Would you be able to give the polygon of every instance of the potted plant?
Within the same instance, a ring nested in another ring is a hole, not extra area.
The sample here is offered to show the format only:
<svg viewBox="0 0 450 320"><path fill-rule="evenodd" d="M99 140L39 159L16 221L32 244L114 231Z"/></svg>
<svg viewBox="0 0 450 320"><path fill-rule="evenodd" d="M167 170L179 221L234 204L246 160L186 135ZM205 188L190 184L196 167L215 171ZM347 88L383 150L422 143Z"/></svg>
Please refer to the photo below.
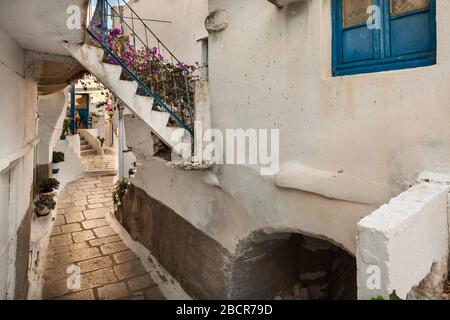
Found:
<svg viewBox="0 0 450 320"><path fill-rule="evenodd" d="M46 200L39 199L35 201L34 200L35 212L38 217L47 216L56 206L56 201L52 198L50 199L44 199Z"/></svg>
<svg viewBox="0 0 450 320"><path fill-rule="evenodd" d="M54 178L47 178L42 180L39 184L39 194L38 198L34 203L35 207L34 208L35 213L39 216L45 216L49 214L51 210L55 209L56 203L54 200L55 195L53 191L59 187L59 181Z"/></svg>
<svg viewBox="0 0 450 320"><path fill-rule="evenodd" d="M112 118L114 114L114 112L113 108L111 104L105 104L105 110L110 117Z"/></svg>
<svg viewBox="0 0 450 320"><path fill-rule="evenodd" d="M53 153L52 160L53 165L52 170L52 174L57 174L59 173L60 165L61 162L64 162L64 153L62 152L58 152L54 151Z"/></svg>
<svg viewBox="0 0 450 320"><path fill-rule="evenodd" d="M98 136L97 138L100 142L101 144L102 149L105 141L105 138L103 137Z"/></svg>
<svg viewBox="0 0 450 320"><path fill-rule="evenodd" d="M125 178L121 178L116 182L115 187L112 194L113 198L113 201L116 206L121 204L121 202L127 191L130 184L130 183L129 179Z"/></svg>
<svg viewBox="0 0 450 320"><path fill-rule="evenodd" d="M69 119L65 119L63 125L62 134L61 132L60 140L65 140L67 135L68 133L69 135L70 127L70 121Z"/></svg>

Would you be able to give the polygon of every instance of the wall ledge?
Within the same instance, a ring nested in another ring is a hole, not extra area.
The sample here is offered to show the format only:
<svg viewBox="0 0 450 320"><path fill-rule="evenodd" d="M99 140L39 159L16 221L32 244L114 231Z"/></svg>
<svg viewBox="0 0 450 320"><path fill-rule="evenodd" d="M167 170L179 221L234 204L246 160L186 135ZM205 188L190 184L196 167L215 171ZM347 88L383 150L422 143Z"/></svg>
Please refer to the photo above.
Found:
<svg viewBox="0 0 450 320"><path fill-rule="evenodd" d="M39 138L36 138L30 141L20 148L13 151L7 155L1 156L0 159L0 174L1 174L5 171L7 171L13 162L21 158L26 154L32 150L39 142Z"/></svg>
<svg viewBox="0 0 450 320"><path fill-rule="evenodd" d="M377 182L364 178L347 174L342 171L334 172L307 166L296 162L283 164L275 178L275 185L281 188L295 189L301 191L317 194L327 198L357 203L373 205L379 205L385 203L394 196L402 191L385 184Z"/></svg>

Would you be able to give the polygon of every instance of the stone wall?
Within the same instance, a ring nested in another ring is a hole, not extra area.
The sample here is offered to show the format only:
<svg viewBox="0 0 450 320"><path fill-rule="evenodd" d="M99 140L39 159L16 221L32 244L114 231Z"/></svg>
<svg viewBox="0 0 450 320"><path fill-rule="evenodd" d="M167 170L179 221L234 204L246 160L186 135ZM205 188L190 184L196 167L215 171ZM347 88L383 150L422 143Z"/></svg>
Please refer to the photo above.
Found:
<svg viewBox="0 0 450 320"><path fill-rule="evenodd" d="M151 198L142 190L131 185L116 213L117 219L127 230L134 240L138 241L148 248L151 252L173 277L177 279L186 291L195 298L204 299L222 299L227 297L225 273L229 268L230 254L218 243L196 229L170 209L158 201Z"/></svg>

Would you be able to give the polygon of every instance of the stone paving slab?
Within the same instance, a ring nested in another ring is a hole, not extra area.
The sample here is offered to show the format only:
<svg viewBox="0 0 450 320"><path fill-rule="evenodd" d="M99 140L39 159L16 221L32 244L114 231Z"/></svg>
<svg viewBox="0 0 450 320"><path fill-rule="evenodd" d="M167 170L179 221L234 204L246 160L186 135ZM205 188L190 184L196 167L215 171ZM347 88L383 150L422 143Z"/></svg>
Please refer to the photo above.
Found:
<svg viewBox="0 0 450 320"><path fill-rule="evenodd" d="M46 269L43 276L44 282L42 293L43 299L71 300L128 299L165 299L157 285L146 271L140 260L123 242L105 218L105 214L113 209L112 197L113 183L113 176L88 176L68 184L59 195L54 226L51 232L50 243L45 260ZM80 274L80 287L71 289L67 287L73 274L72 267L78 267Z"/></svg>

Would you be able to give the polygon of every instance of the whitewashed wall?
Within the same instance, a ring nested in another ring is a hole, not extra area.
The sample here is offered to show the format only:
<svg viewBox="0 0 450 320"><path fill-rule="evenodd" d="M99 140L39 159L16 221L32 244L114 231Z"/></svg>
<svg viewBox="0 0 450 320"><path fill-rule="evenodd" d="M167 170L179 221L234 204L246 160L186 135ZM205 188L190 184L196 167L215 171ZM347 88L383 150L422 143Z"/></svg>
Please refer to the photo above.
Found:
<svg viewBox="0 0 450 320"><path fill-rule="evenodd" d="M64 152L65 158L64 162L59 163L59 172L56 177L60 183L59 190L62 190L65 185L70 182L82 176L84 169L84 165L82 159L80 155L80 137L81 136L77 135L66 136L66 140L59 140L54 149L56 151Z"/></svg>
<svg viewBox="0 0 450 320"><path fill-rule="evenodd" d="M211 108L211 126L221 130L239 128L280 129L280 170L284 176L295 177L296 181L260 176L258 168L247 166L220 166L213 173L199 172L185 172L165 166L156 160L142 161L135 183L149 194L167 205L200 229L230 248L257 228L277 232L300 232L329 239L355 254L357 222L409 187L421 171L446 172L450 167L450 129L448 122L450 116L448 83L450 79L450 28L444 23L450 15L450 5L445 1L437 1L438 64L430 67L343 77L331 77L331 0L295 1L281 9L264 0L208 0L209 12L223 9L228 17L228 27L222 31L209 34L209 89ZM173 25L175 31L161 24L157 30L161 40L177 43L176 54L189 56L193 53L192 42L198 32L191 22L185 22L178 14L184 10L169 10L181 2L169 1L136 2L137 12L149 12L148 16L155 18L157 13L167 12L167 19L180 22ZM188 18L201 25L206 17L200 9Z"/></svg>
<svg viewBox="0 0 450 320"><path fill-rule="evenodd" d="M204 21L208 13L208 0L176 0L154 1L138 1L132 0L128 3L138 15L144 19L150 19L171 21L168 23L163 23L159 22L145 21L148 26L175 55L176 57L185 63L192 64L196 62L201 62L201 43L198 41L208 36L204 25ZM143 29L140 24L135 22L135 31L139 34L141 39L145 40L145 34ZM152 37L148 35L150 46L157 46ZM124 8L124 16L130 17L129 9ZM131 21L127 21L131 26Z"/></svg>
<svg viewBox="0 0 450 320"><path fill-rule="evenodd" d="M4 31L0 28L0 114L1 139L0 148L0 290L0 299L9 298L14 298L15 282L16 243L24 239L17 239L16 234L31 203L30 199L33 177L34 147L36 143L36 116L37 88L35 82L24 79L24 72L23 49Z"/></svg>
<svg viewBox="0 0 450 320"><path fill-rule="evenodd" d="M68 102L68 91L64 90L50 95L40 96L38 102L39 122L38 131L39 143L37 146L37 164L47 164L52 162L52 152L58 141L62 132L62 128L65 116L66 116L66 110Z"/></svg>

